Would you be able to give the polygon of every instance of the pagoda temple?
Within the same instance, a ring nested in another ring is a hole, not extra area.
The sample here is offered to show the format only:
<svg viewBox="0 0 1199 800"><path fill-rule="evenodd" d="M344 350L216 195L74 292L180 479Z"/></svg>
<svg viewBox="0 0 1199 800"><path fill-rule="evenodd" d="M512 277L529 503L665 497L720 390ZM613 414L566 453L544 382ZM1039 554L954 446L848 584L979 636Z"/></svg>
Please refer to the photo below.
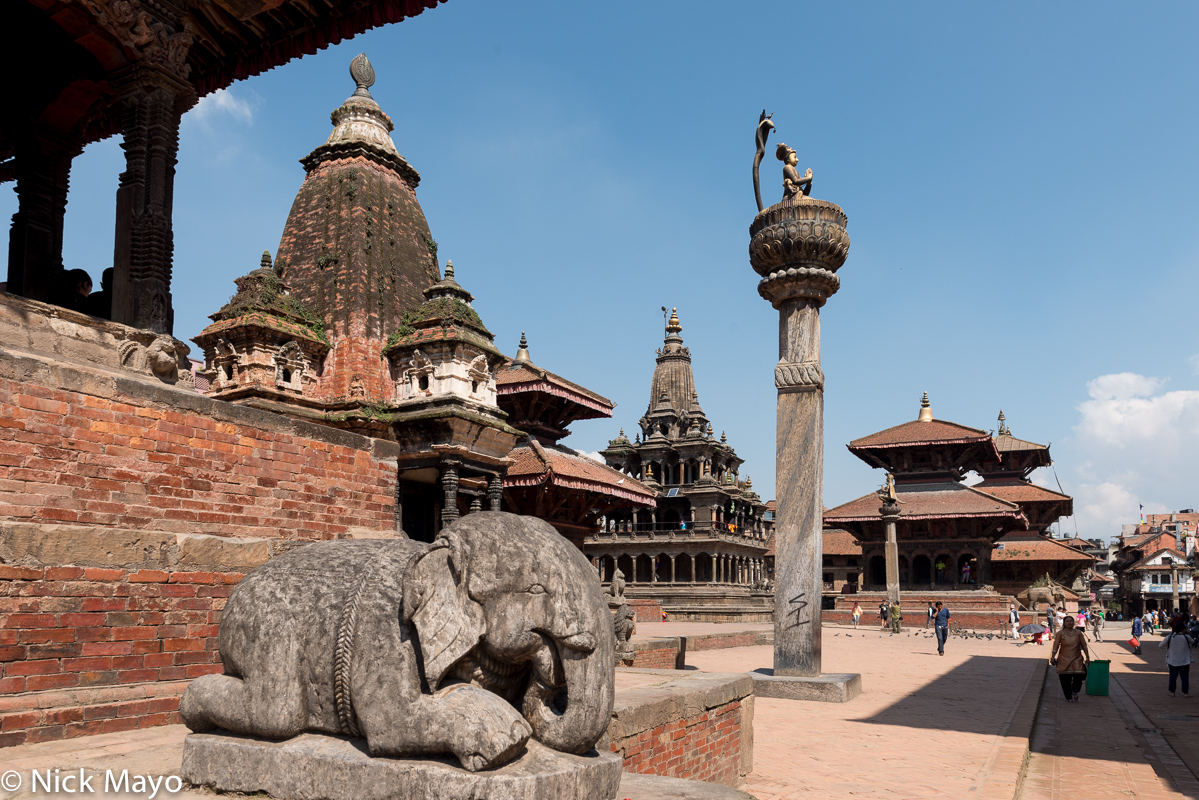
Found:
<svg viewBox="0 0 1199 800"><path fill-rule="evenodd" d="M604 529L586 539L585 552L599 563L602 581L610 583L617 569L624 575L629 597L657 600L672 618L718 621L765 621L771 619L772 599L766 588L765 556L770 528L766 505L752 489L752 480L738 477L742 463L723 432L719 439L700 404L692 370L690 349L684 346L677 309L671 310L663 346L658 350L647 410L639 421L640 431L631 442L623 431L601 452L609 466L642 483L655 493L654 507L617 509L607 514Z"/></svg>
<svg viewBox="0 0 1199 800"><path fill-rule="evenodd" d="M369 93L375 74L362 54L350 66L356 89L332 114L333 129L326 142L300 161L307 172L288 216L275 260L264 252L258 267L237 281L237 292L194 341L203 349L209 396L398 443L397 523L410 537L430 541L441 526L470 511L503 509L543 517L579 546L609 511L653 506L655 492L617 471L557 444L575 420L612 416L611 401L531 363L524 337L514 360L503 355L473 306L474 296L457 281L452 260L439 269L436 246L415 192L421 177L393 145L391 120Z"/></svg>
<svg viewBox="0 0 1199 800"><path fill-rule="evenodd" d="M567 426L580 419L611 418L614 406L610 400L534 364L530 357L527 340L523 331L516 356L496 375L498 403L511 424L527 433L508 454L511 461L503 480L504 507L514 512L536 516L549 521L560 533L582 549L586 536L598 531L607 514L630 514L632 509L654 509L658 492L641 482L559 443L570 432Z"/></svg>
<svg viewBox="0 0 1199 800"><path fill-rule="evenodd" d="M893 475L901 515L897 524L900 584L908 587L982 589L992 582L992 553L995 542L1009 532L1028 529L1028 518L1020 505L963 483L967 473L1002 461L995 441L989 432L934 418L926 392L917 419L850 442L848 449L860 459ZM850 531L862 545L865 590L885 589L885 527L879 512L879 495L873 492L824 512L824 527Z"/></svg>

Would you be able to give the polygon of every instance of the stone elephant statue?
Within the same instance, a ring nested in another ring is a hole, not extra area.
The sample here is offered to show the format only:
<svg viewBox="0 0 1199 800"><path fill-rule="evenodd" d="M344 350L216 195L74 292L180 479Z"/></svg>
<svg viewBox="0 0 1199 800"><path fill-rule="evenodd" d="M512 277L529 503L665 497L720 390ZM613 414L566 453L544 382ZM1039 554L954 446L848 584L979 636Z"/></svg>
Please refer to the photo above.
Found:
<svg viewBox="0 0 1199 800"><path fill-rule="evenodd" d="M202 676L190 684L179 705L183 721L193 732L214 728L274 739L289 738L306 731L362 736L373 756L453 755L471 772L498 766L518 756L531 736L550 748L575 754L590 750L609 725L614 695L614 637L612 619L593 568L579 551L543 520L500 512L475 512L446 527L431 545L408 540L363 540L314 543L272 560L248 573L228 599L219 630L219 647L226 674Z"/></svg>
<svg viewBox="0 0 1199 800"><path fill-rule="evenodd" d="M1047 586L1030 587L1019 593L1017 597L1027 610L1037 610L1042 602L1046 606L1053 604L1059 606L1065 602L1065 596L1061 587L1055 583Z"/></svg>

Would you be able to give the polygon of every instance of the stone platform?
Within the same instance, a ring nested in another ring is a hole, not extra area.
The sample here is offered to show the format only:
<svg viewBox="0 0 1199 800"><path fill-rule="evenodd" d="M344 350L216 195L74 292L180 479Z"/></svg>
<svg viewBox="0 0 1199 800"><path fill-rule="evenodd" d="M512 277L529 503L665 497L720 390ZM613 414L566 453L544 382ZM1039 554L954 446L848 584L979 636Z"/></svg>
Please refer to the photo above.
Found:
<svg viewBox="0 0 1199 800"><path fill-rule="evenodd" d="M624 800L756 800L753 795L724 785L659 776L624 773L620 784L618 797Z"/></svg>
<svg viewBox="0 0 1199 800"><path fill-rule="evenodd" d="M613 753L592 751L582 756L558 753L531 740L524 756L498 769L471 773L449 759L403 759L370 757L362 740L307 733L281 743L222 733L189 734L184 742L181 773L186 781L221 791L248 794L260 792L289 800L482 800L489 798L508 800L614 800L621 780L621 757Z"/></svg>
<svg viewBox="0 0 1199 800"><path fill-rule="evenodd" d="M770 668L761 668L749 674L753 681L753 689L755 697L764 697L832 703L845 703L861 694L862 688L861 675L853 673L837 673L823 674L817 677L776 676Z"/></svg>

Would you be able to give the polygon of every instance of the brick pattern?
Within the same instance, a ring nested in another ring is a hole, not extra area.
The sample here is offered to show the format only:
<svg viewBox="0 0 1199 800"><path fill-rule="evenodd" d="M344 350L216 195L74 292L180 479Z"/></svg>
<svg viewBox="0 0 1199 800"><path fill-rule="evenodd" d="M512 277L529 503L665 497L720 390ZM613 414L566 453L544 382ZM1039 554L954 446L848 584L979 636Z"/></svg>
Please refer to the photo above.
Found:
<svg viewBox="0 0 1199 800"><path fill-rule="evenodd" d="M951 622L955 627L959 625L968 630L984 633L997 633L1010 634L1010 625L1007 620L1007 612L993 611L958 611L951 608ZM902 623L904 628L924 628L926 618L926 606L920 606L913 610L904 607ZM849 611L839 610L823 610L822 615L822 624L852 625L852 615ZM879 628L881 623L877 615L877 605L869 609L864 606L860 624L862 628ZM1021 625L1033 623L1045 624L1043 615L1039 616L1030 612L1021 612Z"/></svg>
<svg viewBox="0 0 1199 800"><path fill-rule="evenodd" d="M657 669L676 669L679 649L679 639L671 638L635 643L633 645L635 654L633 663L625 666L636 668Z"/></svg>
<svg viewBox="0 0 1199 800"><path fill-rule="evenodd" d="M119 694L90 693L84 702L68 695L60 709L52 698L63 697L63 690L82 690L159 682L183 681L222 670L216 643L220 614L233 587L242 577L241 573L174 572L73 567L34 568L2 566L0 576L0 746L178 722L176 695L142 700L125 699Z"/></svg>
<svg viewBox="0 0 1199 800"><path fill-rule="evenodd" d="M348 532L348 524L375 529L394 528L395 468L348 444L234 422L189 411L139 403L137 398L112 399L4 379L0 383L0 506L0 520L148 528L162 531L319 540L338 537Z"/></svg>
<svg viewBox="0 0 1199 800"><path fill-rule="evenodd" d="M619 741L613 741L610 746L612 751L621 754L625 771L734 785L740 782L742 708L740 701L734 701L693 716L670 722Z"/></svg>

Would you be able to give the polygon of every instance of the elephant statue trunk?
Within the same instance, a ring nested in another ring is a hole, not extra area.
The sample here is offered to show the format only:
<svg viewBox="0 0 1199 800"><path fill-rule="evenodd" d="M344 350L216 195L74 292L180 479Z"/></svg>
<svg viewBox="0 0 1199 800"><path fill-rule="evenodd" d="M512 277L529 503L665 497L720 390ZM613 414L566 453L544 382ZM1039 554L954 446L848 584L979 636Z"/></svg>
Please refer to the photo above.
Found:
<svg viewBox="0 0 1199 800"><path fill-rule="evenodd" d="M529 722L537 739L551 748L564 752L582 753L590 749L607 728L609 720L594 715L594 708L610 708L614 697L612 682L603 680L600 671L611 671L614 664L614 639L610 636L599 636L571 643L582 647L563 646L560 652L548 647L554 663L549 671L539 667L543 660L535 657L533 671L523 703L523 715ZM605 604L603 614L611 621ZM553 680L559 674L561 679Z"/></svg>

